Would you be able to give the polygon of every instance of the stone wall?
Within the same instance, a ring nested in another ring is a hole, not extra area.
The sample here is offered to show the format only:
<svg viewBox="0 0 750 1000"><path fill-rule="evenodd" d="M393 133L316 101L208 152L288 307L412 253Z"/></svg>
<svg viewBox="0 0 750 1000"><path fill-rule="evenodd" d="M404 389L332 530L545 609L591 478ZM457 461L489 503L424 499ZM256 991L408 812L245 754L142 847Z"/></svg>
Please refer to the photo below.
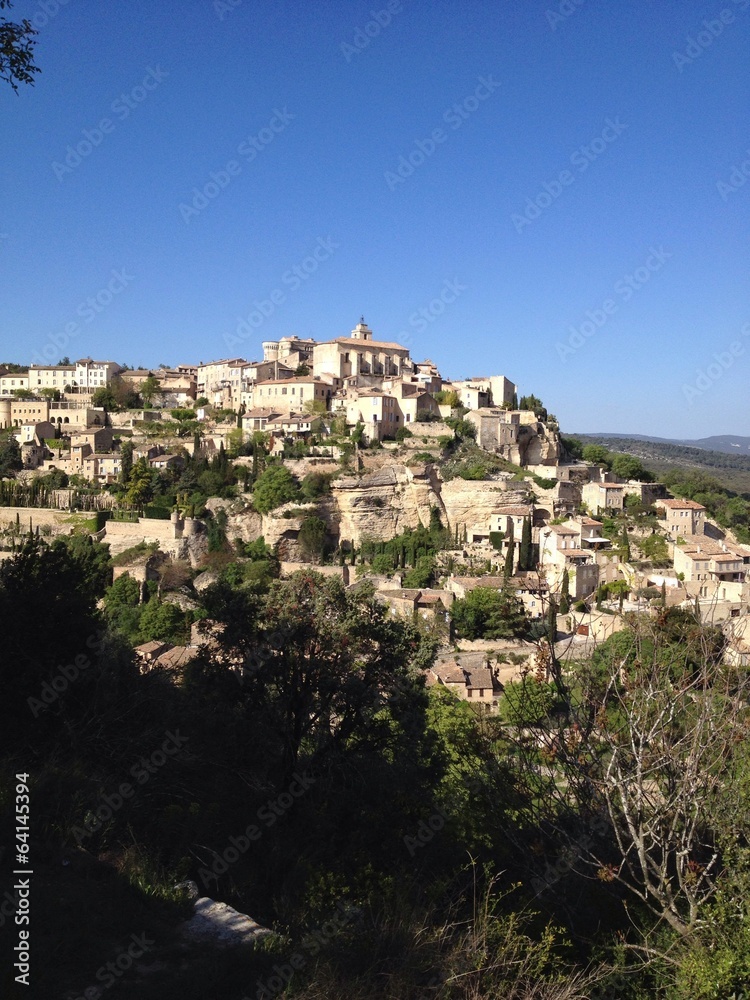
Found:
<svg viewBox="0 0 750 1000"><path fill-rule="evenodd" d="M329 578L340 579L345 586L349 584L350 580L350 568L348 565L340 566L320 566L308 563L298 562L280 562L281 575L285 577L299 571L315 572Z"/></svg>
<svg viewBox="0 0 750 1000"><path fill-rule="evenodd" d="M76 528L88 524L93 518L93 513L77 512L48 508L12 507L0 507L0 529L15 524L17 514L19 519L21 530L28 531L30 523L34 529L38 527L50 527L53 534L70 534Z"/></svg>

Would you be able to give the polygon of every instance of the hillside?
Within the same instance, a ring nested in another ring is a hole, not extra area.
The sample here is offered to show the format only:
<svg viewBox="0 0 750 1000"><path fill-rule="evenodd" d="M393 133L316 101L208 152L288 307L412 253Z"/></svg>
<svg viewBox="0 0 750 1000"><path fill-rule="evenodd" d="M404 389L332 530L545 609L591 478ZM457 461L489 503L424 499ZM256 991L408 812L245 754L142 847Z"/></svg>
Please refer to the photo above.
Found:
<svg viewBox="0 0 750 1000"><path fill-rule="evenodd" d="M648 438L636 436L574 434L573 436L585 444L601 444L613 451L623 452L640 458L646 468L658 477L675 468L688 468L699 469L715 477L727 489L740 494L750 493L750 456L733 449L731 453L720 450L713 450L664 439ZM706 441L729 441L728 437L702 439ZM737 438L736 441L750 442L750 438Z"/></svg>
<svg viewBox="0 0 750 1000"><path fill-rule="evenodd" d="M646 435L599 432L594 434L576 435L578 437L586 437L599 439L626 440L684 446L698 449L750 457L750 437L738 435L719 435L696 439L670 439Z"/></svg>

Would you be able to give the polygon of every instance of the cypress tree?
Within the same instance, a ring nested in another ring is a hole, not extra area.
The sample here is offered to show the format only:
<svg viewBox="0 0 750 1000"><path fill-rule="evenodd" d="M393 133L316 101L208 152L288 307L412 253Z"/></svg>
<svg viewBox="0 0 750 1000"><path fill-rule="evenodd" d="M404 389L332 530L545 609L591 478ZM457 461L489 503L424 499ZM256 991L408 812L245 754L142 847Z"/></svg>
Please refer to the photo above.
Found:
<svg viewBox="0 0 750 1000"><path fill-rule="evenodd" d="M548 635L550 643L554 643L555 641L557 630L557 608L554 599L550 598L548 610Z"/></svg>
<svg viewBox="0 0 750 1000"><path fill-rule="evenodd" d="M630 562L631 556L631 552L627 525L624 525L622 535L622 557L624 562Z"/></svg>
<svg viewBox="0 0 750 1000"><path fill-rule="evenodd" d="M529 571L532 567L531 518L526 516L523 523L519 554L519 570Z"/></svg>
<svg viewBox="0 0 750 1000"><path fill-rule="evenodd" d="M515 544L511 537L508 543L504 569L505 578L513 576Z"/></svg>
<svg viewBox="0 0 750 1000"><path fill-rule="evenodd" d="M568 614L570 609L569 578L569 572L565 568L562 579L561 592L561 597L559 610L560 614Z"/></svg>

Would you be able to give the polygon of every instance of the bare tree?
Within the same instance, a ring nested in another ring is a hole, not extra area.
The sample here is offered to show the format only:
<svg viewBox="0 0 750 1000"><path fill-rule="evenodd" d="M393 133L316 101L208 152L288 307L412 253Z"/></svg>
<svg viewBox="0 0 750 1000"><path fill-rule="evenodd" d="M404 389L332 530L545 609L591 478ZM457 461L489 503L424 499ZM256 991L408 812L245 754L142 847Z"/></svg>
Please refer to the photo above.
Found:
<svg viewBox="0 0 750 1000"><path fill-rule="evenodd" d="M537 675L526 674L514 693L506 736L513 743L520 784L528 787L533 822L567 840L568 856L563 867L552 868L558 874L575 867L604 881L615 882L683 936L698 924L702 906L714 895L722 867L720 806L731 796L738 761L750 724L748 672L722 664L721 632L702 626L686 612L662 612L657 618L635 617L585 664L557 671L548 648L540 650ZM539 691L547 677L553 680L546 692L553 702L540 719ZM596 834L580 837L580 821L589 824ZM572 834L571 815L579 819L578 834Z"/></svg>

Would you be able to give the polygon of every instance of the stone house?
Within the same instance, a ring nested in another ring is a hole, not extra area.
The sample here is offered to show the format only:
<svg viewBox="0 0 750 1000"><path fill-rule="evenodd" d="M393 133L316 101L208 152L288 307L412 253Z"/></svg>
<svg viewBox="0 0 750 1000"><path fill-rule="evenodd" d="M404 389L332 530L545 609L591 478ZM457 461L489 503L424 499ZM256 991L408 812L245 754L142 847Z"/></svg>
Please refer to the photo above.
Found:
<svg viewBox="0 0 750 1000"><path fill-rule="evenodd" d="M688 592L705 599L739 601L742 596L744 583L750 570L750 548L745 548L699 534L686 536L682 544L677 543L674 547L674 571L681 575L688 586Z"/></svg>
<svg viewBox="0 0 750 1000"><path fill-rule="evenodd" d="M539 564L550 588L554 591L559 591L565 570L568 571L570 595L572 599L581 600L590 596L598 588L600 576L599 566L595 560L595 552L590 548L583 548L581 537L581 526L574 527L567 525L551 525L540 530L539 555Z"/></svg>
<svg viewBox="0 0 750 1000"><path fill-rule="evenodd" d="M313 370L316 375L328 374L341 379L356 375L399 376L405 372L411 373L414 368L408 348L396 343L375 340L371 329L361 320L352 332L351 337L340 337L328 342L316 343L313 349Z"/></svg>
<svg viewBox="0 0 750 1000"><path fill-rule="evenodd" d="M427 686L443 686L461 699L480 706L489 711L496 711L502 690L497 668L491 666L484 654L461 653L446 659L437 661L427 672Z"/></svg>
<svg viewBox="0 0 750 1000"><path fill-rule="evenodd" d="M589 482L582 487L582 500L590 510L596 513L604 512L608 510L622 510L624 506L624 499L626 491L626 485L619 483L597 482Z"/></svg>
<svg viewBox="0 0 750 1000"><path fill-rule="evenodd" d="M453 602L453 595L443 590L421 589L381 589L376 594L377 599L388 605L393 614L409 617L419 615L426 619L437 617L447 622L449 609Z"/></svg>
<svg viewBox="0 0 750 1000"><path fill-rule="evenodd" d="M665 528L672 537L690 535L703 535L705 531L705 521L706 507L692 500L682 499L657 499L654 504L657 511L657 516L665 520Z"/></svg>
<svg viewBox="0 0 750 1000"><path fill-rule="evenodd" d="M10 397L14 396L18 390L29 390L29 377L28 373L9 373L0 375L0 396Z"/></svg>
<svg viewBox="0 0 750 1000"><path fill-rule="evenodd" d="M254 385L252 391L252 408L272 408L279 413L288 415L293 412L301 413L307 403L318 402L328 409L328 402L332 395L332 387L321 379L310 376L266 380Z"/></svg>

